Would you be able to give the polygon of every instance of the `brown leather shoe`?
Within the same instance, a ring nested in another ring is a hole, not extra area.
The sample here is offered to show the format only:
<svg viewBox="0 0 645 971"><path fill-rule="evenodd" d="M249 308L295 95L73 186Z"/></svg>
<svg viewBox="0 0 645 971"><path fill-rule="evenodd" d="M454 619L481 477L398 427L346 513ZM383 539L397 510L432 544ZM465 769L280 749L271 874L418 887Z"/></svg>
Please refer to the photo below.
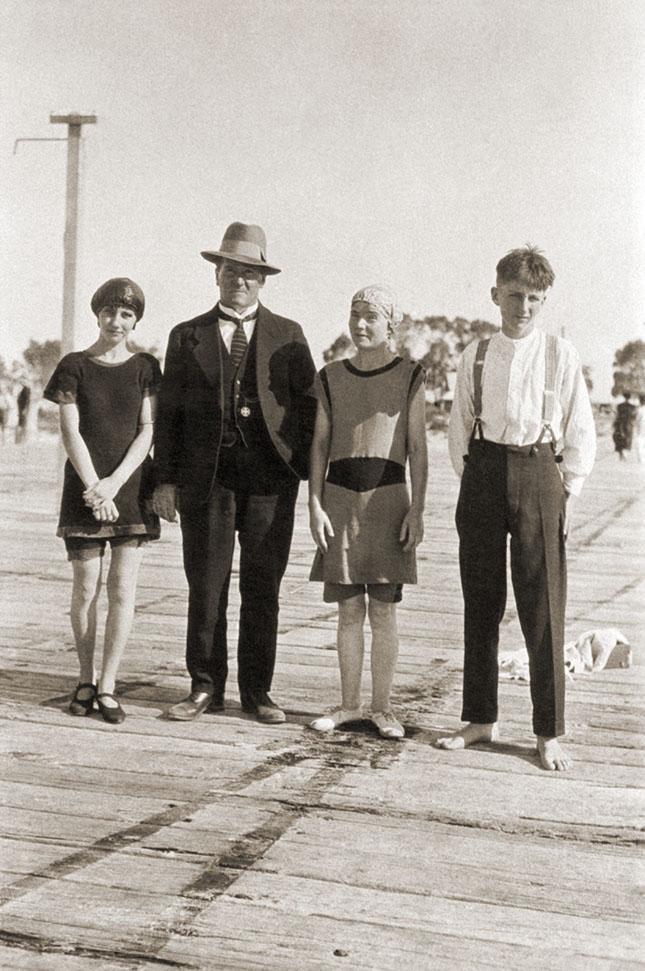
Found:
<svg viewBox="0 0 645 971"><path fill-rule="evenodd" d="M280 724L286 722L286 714L275 704L266 692L256 697L246 695L241 698L242 709L246 712L254 715L258 721L268 724Z"/></svg>
<svg viewBox="0 0 645 971"><path fill-rule="evenodd" d="M210 694L206 692L192 692L189 696L178 703L169 708L166 714L168 718L172 720L187 721L193 720L200 716L210 705L212 698Z"/></svg>

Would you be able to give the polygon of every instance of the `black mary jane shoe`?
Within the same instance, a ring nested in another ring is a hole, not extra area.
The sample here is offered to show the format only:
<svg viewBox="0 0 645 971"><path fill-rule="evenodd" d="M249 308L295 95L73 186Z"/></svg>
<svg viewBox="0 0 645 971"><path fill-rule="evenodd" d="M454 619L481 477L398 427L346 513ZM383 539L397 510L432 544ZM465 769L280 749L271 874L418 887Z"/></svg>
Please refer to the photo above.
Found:
<svg viewBox="0 0 645 971"><path fill-rule="evenodd" d="M113 694L108 692L103 692L96 695L97 704L101 715L105 721L111 724L118 724L124 721L126 714L118 702L116 703L116 707L111 706L107 706L100 700L105 697L111 698L116 701Z"/></svg>
<svg viewBox="0 0 645 971"><path fill-rule="evenodd" d="M92 714L94 703L96 696L96 686L91 683L79 683L76 687L69 705L69 710L72 715L77 716L88 716ZM87 698L78 698L79 692L86 689L91 691L91 695Z"/></svg>

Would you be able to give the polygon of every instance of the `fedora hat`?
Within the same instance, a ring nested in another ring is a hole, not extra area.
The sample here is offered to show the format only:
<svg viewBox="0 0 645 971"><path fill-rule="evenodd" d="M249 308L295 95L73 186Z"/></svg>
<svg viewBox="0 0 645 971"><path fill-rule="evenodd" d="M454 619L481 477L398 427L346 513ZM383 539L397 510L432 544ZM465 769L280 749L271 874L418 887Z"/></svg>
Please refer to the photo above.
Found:
<svg viewBox="0 0 645 971"><path fill-rule="evenodd" d="M234 222L227 227L219 250L211 251L201 251L201 255L205 260L215 263L222 259L241 264L261 268L267 275L276 274L282 272L279 268L269 265L266 260L266 235L260 226Z"/></svg>

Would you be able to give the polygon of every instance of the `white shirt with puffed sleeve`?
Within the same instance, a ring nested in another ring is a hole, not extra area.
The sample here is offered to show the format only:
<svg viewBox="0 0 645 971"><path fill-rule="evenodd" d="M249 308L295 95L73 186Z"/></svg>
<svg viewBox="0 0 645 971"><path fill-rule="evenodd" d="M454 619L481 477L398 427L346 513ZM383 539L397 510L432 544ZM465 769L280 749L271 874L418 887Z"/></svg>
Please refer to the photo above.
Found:
<svg viewBox="0 0 645 971"><path fill-rule="evenodd" d="M507 445L530 445L538 440L542 426L543 397L545 385L546 333L535 328L528 336L518 339L509 338L500 331L491 337L482 372L482 429L484 440ZM556 341L556 366L553 415L551 423L556 449L562 456L560 467L566 492L579 496L584 481L593 467L596 449L596 431L589 397L577 351L569 341L559 337ZM448 438L451 461L457 474L461 476L474 422L474 383L473 372L478 340L466 347L459 362L453 403L449 423Z"/></svg>

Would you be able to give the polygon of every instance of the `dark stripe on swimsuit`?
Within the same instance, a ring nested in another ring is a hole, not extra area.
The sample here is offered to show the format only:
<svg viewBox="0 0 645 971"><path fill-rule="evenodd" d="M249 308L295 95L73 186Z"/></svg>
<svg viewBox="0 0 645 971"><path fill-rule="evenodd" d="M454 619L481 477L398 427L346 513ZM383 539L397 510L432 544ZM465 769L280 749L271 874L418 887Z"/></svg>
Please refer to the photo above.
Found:
<svg viewBox="0 0 645 971"><path fill-rule="evenodd" d="M405 467L398 463L387 459L376 457L355 457L334 461L330 463L326 482L352 491L361 492L368 491L382 486L405 483Z"/></svg>

